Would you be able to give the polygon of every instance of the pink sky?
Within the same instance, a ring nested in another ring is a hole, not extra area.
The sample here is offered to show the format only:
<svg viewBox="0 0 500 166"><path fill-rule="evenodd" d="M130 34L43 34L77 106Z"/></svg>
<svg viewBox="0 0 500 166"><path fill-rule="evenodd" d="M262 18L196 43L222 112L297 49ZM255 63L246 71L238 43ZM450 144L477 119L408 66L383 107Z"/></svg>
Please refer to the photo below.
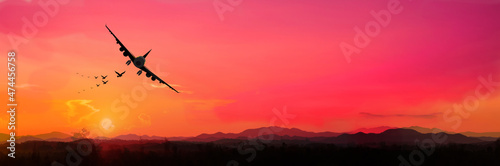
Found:
<svg viewBox="0 0 500 166"><path fill-rule="evenodd" d="M354 26L362 27L373 19L369 11L386 10L388 1L349 0L337 1L318 0L314 1L244 1L230 12L224 13L224 21L220 20L211 0L191 0L187 1L155 0L116 2L92 0L73 0L59 7L59 11L42 26L35 35L17 48L18 66L18 89L20 134L36 134L54 131L74 132L84 127L99 130L101 135L108 136L131 133L167 136L186 136L216 132L236 132L249 128L268 126L274 115L273 108L295 115L286 126L313 131L348 131L363 127L393 126L398 127L415 126L436 127L451 131L454 122L447 122L442 114L456 103L462 103L467 96L472 95L479 84L478 77L492 75L493 80L500 80L500 53L498 45L500 41L500 4L489 1L462 0L458 2L442 0L401 1L402 13L392 16L391 20L361 53L352 56L349 64L338 45L342 42L353 43ZM0 26L0 53L6 53L14 48L8 38L8 34L22 35L23 17L31 21L34 15L44 11L37 0L28 1L4 0L0 2L0 15L2 19ZM478 109L465 118L457 131L500 131L500 104L500 91L495 91L485 100L481 100ZM155 72L158 65L162 73L158 75L182 92L177 94L167 88L153 88L148 84L142 86L144 75L136 76L137 69L124 63L128 60L120 55L117 44L103 25L107 24L132 53L139 56L151 49L146 65ZM123 95L131 95L135 88L148 88L146 100L137 102L126 116L112 111L112 103ZM88 75L109 74L110 84L87 93L77 94L80 90L92 86L96 82L77 76L76 72ZM103 130L102 121L111 121L114 128ZM114 70L127 72L123 79L114 77ZM0 116L0 123L7 123L7 113Z"/></svg>

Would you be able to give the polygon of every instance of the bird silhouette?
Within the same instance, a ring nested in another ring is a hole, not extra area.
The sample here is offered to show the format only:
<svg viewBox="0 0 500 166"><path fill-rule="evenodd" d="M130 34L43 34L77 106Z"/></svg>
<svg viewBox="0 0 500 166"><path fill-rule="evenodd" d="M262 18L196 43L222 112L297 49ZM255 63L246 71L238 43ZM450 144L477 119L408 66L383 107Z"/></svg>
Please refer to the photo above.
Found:
<svg viewBox="0 0 500 166"><path fill-rule="evenodd" d="M127 71L121 72L123 73L118 73L116 70L115 72L117 75L117 77L122 77L122 75Z"/></svg>
<svg viewBox="0 0 500 166"><path fill-rule="evenodd" d="M107 75L106 76L102 76L101 74L102 79L106 79Z"/></svg>
<svg viewBox="0 0 500 166"><path fill-rule="evenodd" d="M95 79L99 78L97 77L99 76L94 76Z"/></svg>
<svg viewBox="0 0 500 166"><path fill-rule="evenodd" d="M93 89L93 87L90 87L90 89Z"/></svg>
<svg viewBox="0 0 500 166"><path fill-rule="evenodd" d="M99 85L101 84L96 84L97 87L101 86Z"/></svg>
<svg viewBox="0 0 500 166"><path fill-rule="evenodd" d="M107 84L108 81L104 81L105 80L101 81L104 83L102 84Z"/></svg>

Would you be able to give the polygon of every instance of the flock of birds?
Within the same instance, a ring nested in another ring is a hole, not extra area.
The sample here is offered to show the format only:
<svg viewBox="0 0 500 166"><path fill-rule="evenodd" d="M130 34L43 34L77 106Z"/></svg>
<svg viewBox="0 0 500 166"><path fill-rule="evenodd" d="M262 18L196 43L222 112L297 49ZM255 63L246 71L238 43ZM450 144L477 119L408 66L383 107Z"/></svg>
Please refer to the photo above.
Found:
<svg viewBox="0 0 500 166"><path fill-rule="evenodd" d="M96 88L97 88L102 85L106 85L107 84L109 80L106 80L108 76L109 75L102 76L104 75L100 75L100 76L103 79L99 80L103 83L102 84L98 83L97 85L96 83ZM124 71L120 73L116 71L114 72L117 74L117 78L124 76L122 75L127 71ZM86 77L82 74L78 73L75 74L80 75L82 76L80 77ZM97 80L99 77L99 76L92 76ZM91 79L91 76L87 76L87 78ZM92 89L95 87L91 86L90 89ZM83 89L82 92L85 91L85 89ZM79 91L78 91L79 95L81 92Z"/></svg>

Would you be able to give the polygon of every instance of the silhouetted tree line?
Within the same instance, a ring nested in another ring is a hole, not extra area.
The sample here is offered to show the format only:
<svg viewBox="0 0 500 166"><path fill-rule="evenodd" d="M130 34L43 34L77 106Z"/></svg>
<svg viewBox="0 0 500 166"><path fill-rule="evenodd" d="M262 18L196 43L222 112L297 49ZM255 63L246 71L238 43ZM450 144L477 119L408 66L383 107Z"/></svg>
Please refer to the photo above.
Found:
<svg viewBox="0 0 500 166"><path fill-rule="evenodd" d="M287 166L302 165L306 166L323 165L333 166L338 165L399 165L398 155L407 156L414 150L418 149L417 145L389 145L382 143L375 145L340 145L306 142L299 143L285 140L274 141L268 144L262 144L264 148L255 151L255 158L248 160L251 155L240 151L253 147L247 145L238 150L238 143L233 142L229 143L219 142L215 143L175 142L170 142L166 140L162 142L143 142L133 143L116 146L106 141L98 142L91 141L92 153L82 156L80 166L128 166L167 165L171 166L180 165L192 166L199 165L219 165L224 166L230 161L235 160L240 166L247 165L268 165L277 166L282 165ZM455 144L437 145L433 154L425 158L424 166L441 165L452 165L456 166L467 165L500 165L500 140L475 144ZM79 141L69 142L70 143L57 142L31 141L16 145L16 159L8 158L5 150L0 152L0 165L12 166L47 166L55 162L65 165L71 165L66 162L68 154L68 147L77 150ZM8 145L2 144L0 148L4 148Z"/></svg>

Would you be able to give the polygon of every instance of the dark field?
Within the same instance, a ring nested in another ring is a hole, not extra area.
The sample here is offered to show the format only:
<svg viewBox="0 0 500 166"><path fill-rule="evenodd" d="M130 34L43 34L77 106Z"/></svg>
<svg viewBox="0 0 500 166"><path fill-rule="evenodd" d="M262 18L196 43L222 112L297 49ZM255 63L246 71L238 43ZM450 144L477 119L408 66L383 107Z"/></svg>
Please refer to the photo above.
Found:
<svg viewBox="0 0 500 166"><path fill-rule="evenodd" d="M383 143L358 145L315 143L307 141L285 140L279 140L263 143L258 140L223 140L207 143L185 142L153 141L132 141L110 140L106 141L86 140L79 140L72 142L55 142L31 141L16 145L16 158L12 159L4 153L0 153L0 165L15 165L24 166L39 165L43 166L52 165L106 166L121 165L225 165L271 165L275 166L280 165L286 166L295 165L311 166L316 165L334 166L339 165L405 165L398 159L400 155L411 163L409 157L411 152L417 150L425 155L423 160L413 153L414 164L431 165L500 165L500 140L493 142L485 142L474 144L456 144L452 143L439 145L421 152L417 145L387 145ZM2 144L0 148L6 148L6 144Z"/></svg>

